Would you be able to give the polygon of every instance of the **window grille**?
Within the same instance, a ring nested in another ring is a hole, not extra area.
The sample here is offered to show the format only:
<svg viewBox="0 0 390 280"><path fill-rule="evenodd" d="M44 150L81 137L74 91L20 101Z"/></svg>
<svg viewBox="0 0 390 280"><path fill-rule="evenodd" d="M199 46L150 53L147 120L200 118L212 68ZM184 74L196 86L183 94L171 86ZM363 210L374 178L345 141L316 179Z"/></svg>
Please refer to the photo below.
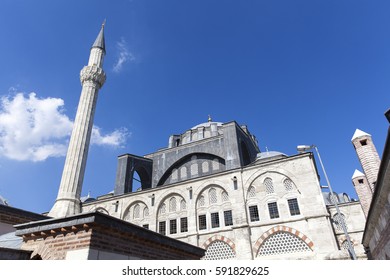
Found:
<svg viewBox="0 0 390 280"><path fill-rule="evenodd" d="M271 220L272 219L279 218L279 214L277 204L276 202L271 202L273 203L268 203L268 207Z"/></svg>
<svg viewBox="0 0 390 280"><path fill-rule="evenodd" d="M224 211L224 218L225 226L229 226L233 225L232 211L230 210L226 210L228 211Z"/></svg>
<svg viewBox="0 0 390 280"><path fill-rule="evenodd" d="M217 195L216 190L215 188L211 188L209 191L209 203L212 204L216 204L217 202Z"/></svg>
<svg viewBox="0 0 390 280"><path fill-rule="evenodd" d="M296 236L286 232L277 232L264 241L263 245L259 248L259 256L263 256L276 255L292 253L305 252L310 252L311 250L309 246L301 239Z"/></svg>
<svg viewBox="0 0 390 280"><path fill-rule="evenodd" d="M133 215L134 219L139 219L140 217L140 205L138 204L137 203L134 207L134 211Z"/></svg>
<svg viewBox="0 0 390 280"><path fill-rule="evenodd" d="M342 223L344 223L346 229L348 230L348 228L347 224L345 220L345 216L342 214L340 214L340 215L336 213L333 217L333 222L337 230L337 231L341 231L343 230Z"/></svg>
<svg viewBox="0 0 390 280"><path fill-rule="evenodd" d="M212 228L216 228L220 226L219 213L217 212L215 213L211 213L211 226Z"/></svg>
<svg viewBox="0 0 390 280"><path fill-rule="evenodd" d="M165 214L166 212L166 205L167 204L163 203L160 208L160 214Z"/></svg>
<svg viewBox="0 0 390 280"><path fill-rule="evenodd" d="M175 197L172 197L169 201L169 212L176 212L177 208L177 202Z"/></svg>
<svg viewBox="0 0 390 280"><path fill-rule="evenodd" d="M284 183L285 190L288 191L292 191L294 188L294 186L293 182L289 179L285 179L283 183Z"/></svg>
<svg viewBox="0 0 390 280"><path fill-rule="evenodd" d="M205 199L203 195L201 196L200 197L198 201L198 207L206 206L205 205Z"/></svg>
<svg viewBox="0 0 390 280"><path fill-rule="evenodd" d="M231 247L226 243L222 241L215 241L209 245L203 258L205 260L218 260L233 259L236 257L235 253Z"/></svg>
<svg viewBox="0 0 390 280"><path fill-rule="evenodd" d="M206 217L206 215L200 215L199 218L199 230L203 230L207 228Z"/></svg>
<svg viewBox="0 0 390 280"><path fill-rule="evenodd" d="M250 221L253 222L261 220L259 218L259 214L257 205L252 205L254 206L249 206Z"/></svg>
<svg viewBox="0 0 390 280"><path fill-rule="evenodd" d="M182 217L184 218L180 218L180 222L181 232L188 232L188 221L187 217Z"/></svg>
<svg viewBox="0 0 390 280"><path fill-rule="evenodd" d="M186 203L184 199L182 199L180 203L180 210L186 210Z"/></svg>
<svg viewBox="0 0 390 280"><path fill-rule="evenodd" d="M264 180L264 184L266 191L266 193L269 194L274 193L274 187L273 182L271 178L267 178Z"/></svg>
<svg viewBox="0 0 390 280"><path fill-rule="evenodd" d="M172 219L174 220L170 220L170 234L176 234L177 232L177 223L176 219Z"/></svg>
<svg viewBox="0 0 390 280"><path fill-rule="evenodd" d="M288 204L291 216L298 215L300 215L300 211L297 199L295 197L294 199L290 199L288 200Z"/></svg>
<svg viewBox="0 0 390 280"><path fill-rule="evenodd" d="M143 216L144 218L149 216L149 211L148 207L145 207L143 212Z"/></svg>
<svg viewBox="0 0 390 280"><path fill-rule="evenodd" d="M159 233L163 235L166 235L166 222L164 221L160 221L159 224Z"/></svg>
<svg viewBox="0 0 390 280"><path fill-rule="evenodd" d="M256 196L256 191L255 187L251 186L248 191L248 197L251 198Z"/></svg>
<svg viewBox="0 0 390 280"><path fill-rule="evenodd" d="M223 191L222 194L222 201L225 202L229 201L229 196L227 192L225 191Z"/></svg>

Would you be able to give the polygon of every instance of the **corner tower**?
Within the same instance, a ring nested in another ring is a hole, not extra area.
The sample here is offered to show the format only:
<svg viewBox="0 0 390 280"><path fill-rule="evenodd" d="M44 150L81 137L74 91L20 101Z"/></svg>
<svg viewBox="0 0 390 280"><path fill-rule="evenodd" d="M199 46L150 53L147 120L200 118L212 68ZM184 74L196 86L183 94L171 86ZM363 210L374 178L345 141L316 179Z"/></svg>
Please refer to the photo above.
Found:
<svg viewBox="0 0 390 280"><path fill-rule="evenodd" d="M80 213L80 198L85 170L92 129L94 116L97 100L99 90L103 85L106 79L106 76L102 68L105 54L104 23L90 51L90 53L88 65L83 68L80 73L80 80L82 85L82 89L75 120L66 157L64 168L57 198L53 207L48 215L55 218L64 217Z"/></svg>
<svg viewBox="0 0 390 280"><path fill-rule="evenodd" d="M369 185L373 193L378 174L380 163L380 159L377 151L372 141L371 135L363 131L356 129L356 130L351 140L353 144L356 151L357 155L369 184Z"/></svg>

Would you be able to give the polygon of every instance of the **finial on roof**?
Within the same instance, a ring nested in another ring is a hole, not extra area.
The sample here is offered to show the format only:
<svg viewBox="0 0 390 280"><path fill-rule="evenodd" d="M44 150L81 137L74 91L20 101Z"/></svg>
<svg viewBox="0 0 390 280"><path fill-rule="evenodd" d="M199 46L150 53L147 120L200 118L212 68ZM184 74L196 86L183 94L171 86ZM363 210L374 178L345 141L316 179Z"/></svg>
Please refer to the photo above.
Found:
<svg viewBox="0 0 390 280"><path fill-rule="evenodd" d="M105 54L105 45L104 32L104 28L106 21L105 19L102 24L101 30L100 31L92 47L93 48L98 48L102 49Z"/></svg>
<svg viewBox="0 0 390 280"><path fill-rule="evenodd" d="M212 122L212 119L210 115L208 115L208 122Z"/></svg>
<svg viewBox="0 0 390 280"><path fill-rule="evenodd" d="M356 168L353 174L352 179L359 177L365 177L365 174L364 174L358 170Z"/></svg>

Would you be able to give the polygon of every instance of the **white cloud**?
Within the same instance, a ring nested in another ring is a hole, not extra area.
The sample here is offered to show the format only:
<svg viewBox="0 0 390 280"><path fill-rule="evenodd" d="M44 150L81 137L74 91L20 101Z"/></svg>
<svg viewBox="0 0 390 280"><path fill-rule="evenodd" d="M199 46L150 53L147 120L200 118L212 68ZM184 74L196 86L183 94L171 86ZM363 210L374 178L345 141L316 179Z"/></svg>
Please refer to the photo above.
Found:
<svg viewBox="0 0 390 280"><path fill-rule="evenodd" d="M14 95L0 98L0 156L15 160L26 161L43 161L50 157L60 157L66 154L69 137L72 131L73 123L64 112L64 101L59 98L38 98L35 93L30 93L27 97L22 93L18 93ZM101 135L99 128L95 127L92 129L99 132L93 132L91 143L118 147L122 146L128 134L125 129L116 130L108 135Z"/></svg>
<svg viewBox="0 0 390 280"><path fill-rule="evenodd" d="M92 128L91 144L100 145L108 145L116 147L122 147L125 142L126 139L129 134L126 128L124 128L118 129L106 135L102 135L101 133L101 129L99 127L95 126Z"/></svg>
<svg viewBox="0 0 390 280"><path fill-rule="evenodd" d="M117 60L113 67L113 71L117 73L119 73L122 69L124 64L131 61L134 61L135 59L134 55L128 50L127 44L124 38L122 37L121 39L116 45L118 56Z"/></svg>

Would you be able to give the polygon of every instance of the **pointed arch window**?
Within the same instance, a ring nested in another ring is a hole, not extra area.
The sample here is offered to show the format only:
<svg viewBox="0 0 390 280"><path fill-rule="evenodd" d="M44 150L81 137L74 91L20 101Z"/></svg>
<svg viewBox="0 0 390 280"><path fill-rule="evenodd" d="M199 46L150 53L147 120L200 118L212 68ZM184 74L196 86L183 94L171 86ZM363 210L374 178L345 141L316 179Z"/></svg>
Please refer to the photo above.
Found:
<svg viewBox="0 0 390 280"><path fill-rule="evenodd" d="M272 179L268 177L269 178L265 178L264 182L265 190L266 188L266 193L269 194L274 193L274 188L273 181Z"/></svg>
<svg viewBox="0 0 390 280"><path fill-rule="evenodd" d="M140 205L138 204L137 203L134 207L133 218L135 219L139 219L140 217Z"/></svg>
<svg viewBox="0 0 390 280"><path fill-rule="evenodd" d="M212 204L216 204L218 202L217 199L217 195L216 190L215 188L211 188L209 191L209 203Z"/></svg>
<svg viewBox="0 0 390 280"><path fill-rule="evenodd" d="M176 212L177 208L177 202L175 197L172 197L169 201L169 212Z"/></svg>

